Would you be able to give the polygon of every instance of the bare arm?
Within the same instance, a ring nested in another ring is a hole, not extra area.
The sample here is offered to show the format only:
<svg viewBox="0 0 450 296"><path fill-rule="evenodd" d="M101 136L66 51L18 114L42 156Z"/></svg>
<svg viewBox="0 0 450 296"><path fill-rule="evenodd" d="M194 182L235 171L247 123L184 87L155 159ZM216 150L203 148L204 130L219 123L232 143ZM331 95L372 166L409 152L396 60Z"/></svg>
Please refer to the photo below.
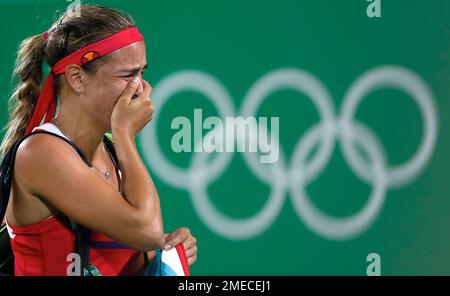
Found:
<svg viewBox="0 0 450 296"><path fill-rule="evenodd" d="M151 232L154 232L155 237L160 237L163 232L163 226L159 198L153 182L141 158L138 153L136 146L135 139L119 131L113 132L114 138L114 144L120 164L122 175L122 180L123 188L122 193L129 203L136 208L142 210L143 220L147 219L152 228ZM162 238L159 242L162 243Z"/></svg>

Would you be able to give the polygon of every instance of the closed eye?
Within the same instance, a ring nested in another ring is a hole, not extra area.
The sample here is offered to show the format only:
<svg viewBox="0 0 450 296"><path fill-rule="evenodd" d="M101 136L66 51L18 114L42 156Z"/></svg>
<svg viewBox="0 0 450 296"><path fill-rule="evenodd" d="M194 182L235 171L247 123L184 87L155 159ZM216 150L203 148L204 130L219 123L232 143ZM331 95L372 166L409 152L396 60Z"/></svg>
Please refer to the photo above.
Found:
<svg viewBox="0 0 450 296"><path fill-rule="evenodd" d="M123 76L122 77L126 78L130 78L137 74L138 74L140 69L138 68L134 68L136 69L125 70L121 70L118 72L123 72L125 71L131 74ZM148 64L146 64L142 69L141 75L142 73L143 75L145 71L148 67Z"/></svg>
<svg viewBox="0 0 450 296"><path fill-rule="evenodd" d="M124 76L122 77L129 78L130 78L136 75L136 73L131 73L130 75ZM140 73L143 74L145 73L145 69Z"/></svg>

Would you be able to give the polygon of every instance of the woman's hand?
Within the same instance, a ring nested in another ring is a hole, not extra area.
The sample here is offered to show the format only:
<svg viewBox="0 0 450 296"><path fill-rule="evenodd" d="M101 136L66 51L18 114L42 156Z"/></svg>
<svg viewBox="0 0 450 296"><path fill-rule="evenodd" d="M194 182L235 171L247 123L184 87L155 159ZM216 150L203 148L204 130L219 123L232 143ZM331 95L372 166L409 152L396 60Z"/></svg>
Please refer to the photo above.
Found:
<svg viewBox="0 0 450 296"><path fill-rule="evenodd" d="M135 77L132 81L130 81L115 105L111 117L111 128L113 132L122 132L134 138L152 118L154 109L150 97L152 92L152 88L147 81L142 80L143 90L139 95L136 93L141 82L139 77Z"/></svg>
<svg viewBox="0 0 450 296"><path fill-rule="evenodd" d="M191 234L189 229L185 227L182 227L171 233L165 235L165 242L163 246L164 250L168 250L173 247L179 244L179 243L183 243L186 253L188 260L188 266L192 265L197 259L197 241L195 237Z"/></svg>

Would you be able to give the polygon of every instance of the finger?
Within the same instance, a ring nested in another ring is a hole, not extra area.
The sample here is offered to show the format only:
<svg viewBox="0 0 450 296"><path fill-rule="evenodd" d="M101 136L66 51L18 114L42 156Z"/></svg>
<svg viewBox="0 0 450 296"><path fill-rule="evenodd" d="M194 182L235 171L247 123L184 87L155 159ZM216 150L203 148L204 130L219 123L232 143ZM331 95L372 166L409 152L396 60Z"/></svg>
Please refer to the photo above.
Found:
<svg viewBox="0 0 450 296"><path fill-rule="evenodd" d="M152 104L150 96L153 90L149 83L147 81L143 80L142 81L143 89L139 96L133 96L133 100L132 98L133 103L140 103L145 104L142 106L150 106L148 105L149 103L151 107L152 105ZM154 111L150 112L153 113L153 112Z"/></svg>
<svg viewBox="0 0 450 296"><path fill-rule="evenodd" d="M129 104L131 101L137 89L138 89L140 78L136 76L130 81L121 95L118 102L119 103Z"/></svg>
<svg viewBox="0 0 450 296"><path fill-rule="evenodd" d="M169 241L165 243L164 248L164 250L168 250L176 246L181 243L182 243L187 239L187 235L183 233L179 233L179 234L173 236Z"/></svg>
<svg viewBox="0 0 450 296"><path fill-rule="evenodd" d="M134 100L145 100L149 99L153 90L149 83L147 81L143 80L142 79L143 90L141 94Z"/></svg>
<svg viewBox="0 0 450 296"><path fill-rule="evenodd" d="M153 91L153 89L149 83L145 80L142 80L143 84L144 92L146 96L146 97L150 97Z"/></svg>
<svg viewBox="0 0 450 296"><path fill-rule="evenodd" d="M177 236L177 231L173 231L175 232L171 232L164 235L164 242L165 244L169 242L176 234Z"/></svg>
<svg viewBox="0 0 450 296"><path fill-rule="evenodd" d="M186 250L187 250L191 248L196 247L197 243L197 242L196 238L191 235L190 235L186 241L185 240L183 244L185 249Z"/></svg>
<svg viewBox="0 0 450 296"><path fill-rule="evenodd" d="M164 250L168 250L173 247L179 244L184 242L189 236L190 233L188 229L183 227L184 228L179 228L178 230L170 234L170 236L164 245Z"/></svg>
<svg viewBox="0 0 450 296"><path fill-rule="evenodd" d="M167 238L166 242L168 242L168 241L173 239L178 236L186 232L189 232L186 227L181 227L179 228L174 231L169 233L166 238Z"/></svg>
<svg viewBox="0 0 450 296"><path fill-rule="evenodd" d="M187 258L191 257L196 256L197 252L197 247L192 247L194 248L191 248L187 250L186 249L186 254Z"/></svg>
<svg viewBox="0 0 450 296"><path fill-rule="evenodd" d="M188 265L190 266L197 261L197 256L193 256L193 257L188 258Z"/></svg>

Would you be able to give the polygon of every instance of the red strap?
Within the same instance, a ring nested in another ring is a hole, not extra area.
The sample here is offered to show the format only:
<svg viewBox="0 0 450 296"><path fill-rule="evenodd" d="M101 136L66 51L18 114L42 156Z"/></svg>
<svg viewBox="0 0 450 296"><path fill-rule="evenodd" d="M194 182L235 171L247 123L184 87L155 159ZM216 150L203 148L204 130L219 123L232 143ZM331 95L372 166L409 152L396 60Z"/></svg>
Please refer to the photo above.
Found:
<svg viewBox="0 0 450 296"><path fill-rule="evenodd" d="M54 117L57 103L54 86L55 77L65 72L67 65L74 64L81 66L98 58L104 56L121 48L136 42L144 40L143 36L135 26L124 30L88 45L72 53L59 61L52 67L52 71L47 78L40 93L35 109L25 132L25 135L29 134L34 128L40 125L44 119L44 123L51 121Z"/></svg>
<svg viewBox="0 0 450 296"><path fill-rule="evenodd" d="M190 271L187 257L183 244L181 243L176 246L176 249L179 256L182 266L185 276L190 276Z"/></svg>

